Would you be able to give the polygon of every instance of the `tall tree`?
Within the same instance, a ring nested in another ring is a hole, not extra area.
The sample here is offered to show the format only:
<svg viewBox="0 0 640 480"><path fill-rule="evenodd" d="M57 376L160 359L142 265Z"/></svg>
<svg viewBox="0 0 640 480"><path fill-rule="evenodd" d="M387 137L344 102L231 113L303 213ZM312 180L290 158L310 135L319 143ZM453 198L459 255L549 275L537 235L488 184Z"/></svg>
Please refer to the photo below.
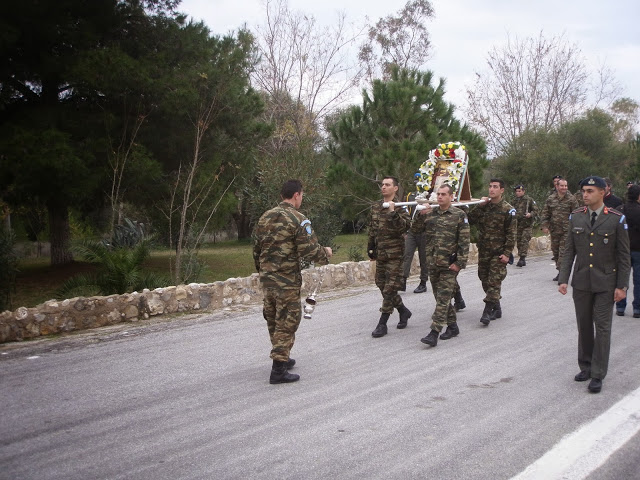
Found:
<svg viewBox="0 0 640 480"><path fill-rule="evenodd" d="M548 132L564 123L575 119L584 112L588 104L590 91L599 96L596 100L611 101L614 93L605 87L612 81L609 75L601 75L595 90L588 84L594 73L588 70L579 47L571 44L562 36L547 38L541 32L537 38L514 39L508 38L506 45L493 48L488 54L486 71L476 73L476 81L467 88L468 107L466 112L471 124L488 139L490 154L496 155L502 152L517 138L527 130L538 129Z"/></svg>
<svg viewBox="0 0 640 480"><path fill-rule="evenodd" d="M477 188L482 182L482 171L486 164L486 153L484 141L474 132L454 118L454 107L444 101L444 80L440 79L435 87L432 72L420 72L393 67L388 81L374 80L371 90L363 92L362 106L354 106L337 119L330 129L331 135L328 150L334 160L329 179L338 189L347 209L347 215L354 216L379 196L378 183L384 175L393 175L399 178L405 191L412 187L411 180L421 164L428 158L428 152L443 141L460 141L467 146L471 161L469 168L473 188Z"/></svg>
<svg viewBox="0 0 640 480"><path fill-rule="evenodd" d="M426 22L434 17L434 10L430 0L409 0L405 5L395 16L391 15L380 19L374 25L367 28L367 39L360 45L358 57L365 71L365 77L370 84L377 78L389 78L392 66L396 66L401 68L418 70L423 69L431 54L432 47L428 31L426 27Z"/></svg>
<svg viewBox="0 0 640 480"><path fill-rule="evenodd" d="M0 115L2 154L0 165L2 188L8 192L8 199L15 203L25 203L35 196L48 208L50 222L51 264L62 264L72 260L69 244L69 206L95 200L95 193L101 189L105 150L99 148L95 133L97 108L86 89L81 88L78 73L79 67L86 57L107 47L120 32L135 30L138 23L152 12L162 16L171 12L176 1L100 0L89 2L78 0L27 0L23 2L4 2L0 11L3 40L0 46Z"/></svg>
<svg viewBox="0 0 640 480"><path fill-rule="evenodd" d="M357 33L350 32L344 14L339 14L332 26L320 27L314 17L289 8L287 0L265 0L265 23L257 27L257 53L260 60L253 75L253 80L256 88L267 93L275 101L289 97L302 106L310 113L314 123L345 102L358 84L360 72L357 63L349 58L349 48L355 41Z"/></svg>
<svg viewBox="0 0 640 480"><path fill-rule="evenodd" d="M492 173L502 178L509 184L525 183L530 191L535 190L542 192L548 191L550 179L558 174L566 178L572 191L576 189L580 180L589 175L607 176L620 186L629 178L633 178L635 164L633 150L629 143L620 141L616 138L614 117L601 110L594 109L587 111L584 115L550 131L538 130L529 130L520 135L501 156L496 158L491 165Z"/></svg>

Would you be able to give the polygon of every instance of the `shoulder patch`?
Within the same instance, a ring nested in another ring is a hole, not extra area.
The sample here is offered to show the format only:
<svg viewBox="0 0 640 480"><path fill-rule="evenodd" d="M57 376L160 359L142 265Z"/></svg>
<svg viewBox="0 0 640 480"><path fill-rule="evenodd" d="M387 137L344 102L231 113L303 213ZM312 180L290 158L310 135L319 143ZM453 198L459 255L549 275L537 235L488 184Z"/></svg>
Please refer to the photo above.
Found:
<svg viewBox="0 0 640 480"><path fill-rule="evenodd" d="M508 213L509 214L512 216L515 216L516 214L516 209L512 208L511 208Z"/></svg>
<svg viewBox="0 0 640 480"><path fill-rule="evenodd" d="M626 229L626 224L625 222L626 218L624 214L623 216L621 213L621 217L619 223L625 223L625 227Z"/></svg>
<svg viewBox="0 0 640 480"><path fill-rule="evenodd" d="M304 227L308 235L311 235L312 233L311 223L310 220L306 219L302 222L301 223L301 227Z"/></svg>

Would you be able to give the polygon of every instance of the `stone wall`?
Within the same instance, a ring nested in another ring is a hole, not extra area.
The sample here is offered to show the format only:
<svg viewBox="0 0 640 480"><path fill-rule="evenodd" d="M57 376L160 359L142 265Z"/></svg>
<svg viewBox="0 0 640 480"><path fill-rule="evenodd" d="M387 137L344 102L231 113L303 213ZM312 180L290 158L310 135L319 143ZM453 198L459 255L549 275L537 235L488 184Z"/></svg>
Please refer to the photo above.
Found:
<svg viewBox="0 0 640 480"><path fill-rule="evenodd" d="M206 312L234 305L259 303L262 299L258 273L249 277L229 279L208 284L192 284L167 287L128 294L86 298L80 297L60 301L51 300L32 308L21 307L14 311L0 312L0 343L29 339L41 336L88 329L125 322L134 322L138 320L168 314ZM362 261L328 265L303 271L303 292L307 291L307 285L315 284L320 275L324 275L322 290L332 290L374 283L374 262ZM550 250L549 237L532 238L530 245L530 256ZM477 263L477 248L473 243L470 248L469 263ZM416 253L412 267L412 275L420 272Z"/></svg>

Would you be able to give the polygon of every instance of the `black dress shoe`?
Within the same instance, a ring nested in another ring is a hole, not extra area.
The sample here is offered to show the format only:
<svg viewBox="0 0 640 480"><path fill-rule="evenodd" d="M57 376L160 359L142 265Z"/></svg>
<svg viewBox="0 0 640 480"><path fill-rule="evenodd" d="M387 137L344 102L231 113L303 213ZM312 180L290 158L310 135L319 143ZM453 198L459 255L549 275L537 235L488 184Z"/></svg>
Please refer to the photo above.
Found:
<svg viewBox="0 0 640 480"><path fill-rule="evenodd" d="M578 382L582 382L590 379L590 371L586 370L582 370L582 371L575 375L574 380Z"/></svg>
<svg viewBox="0 0 640 480"><path fill-rule="evenodd" d="M553 279L552 281L558 281L559 275L558 273Z"/></svg>
<svg viewBox="0 0 640 480"><path fill-rule="evenodd" d="M619 316L624 316L624 310L616 310L616 315Z"/></svg>
<svg viewBox="0 0 640 480"><path fill-rule="evenodd" d="M421 282L414 290L413 293L425 293L427 290L426 283Z"/></svg>
<svg viewBox="0 0 640 480"><path fill-rule="evenodd" d="M588 386L588 390L592 393L598 393L601 391L602 387L602 380L596 378L592 378L591 381Z"/></svg>

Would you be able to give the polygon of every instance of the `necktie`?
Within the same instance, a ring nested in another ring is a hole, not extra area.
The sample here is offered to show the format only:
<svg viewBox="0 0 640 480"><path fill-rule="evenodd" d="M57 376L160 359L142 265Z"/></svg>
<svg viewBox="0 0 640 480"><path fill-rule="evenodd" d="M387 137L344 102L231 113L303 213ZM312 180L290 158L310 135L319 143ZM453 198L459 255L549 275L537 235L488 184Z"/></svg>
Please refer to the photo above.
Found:
<svg viewBox="0 0 640 480"><path fill-rule="evenodd" d="M592 212L591 217L591 225L592 227L595 223L597 217L597 213L596 212Z"/></svg>

